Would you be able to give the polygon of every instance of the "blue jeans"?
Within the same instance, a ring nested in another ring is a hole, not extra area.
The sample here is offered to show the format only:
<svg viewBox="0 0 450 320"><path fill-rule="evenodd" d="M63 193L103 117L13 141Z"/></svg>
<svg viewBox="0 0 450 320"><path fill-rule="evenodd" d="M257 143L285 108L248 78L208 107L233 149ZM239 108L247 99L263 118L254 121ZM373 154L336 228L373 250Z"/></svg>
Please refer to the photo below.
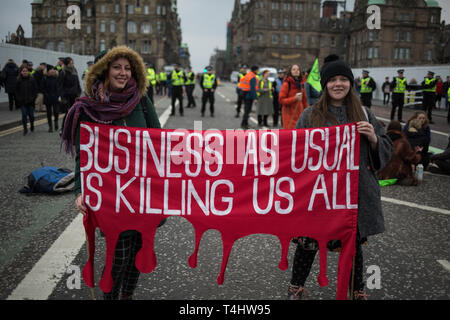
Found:
<svg viewBox="0 0 450 320"><path fill-rule="evenodd" d="M27 117L29 118L32 129L34 125L34 106L32 105L28 105L30 106L21 106L22 116L22 123L25 131L27 127Z"/></svg>

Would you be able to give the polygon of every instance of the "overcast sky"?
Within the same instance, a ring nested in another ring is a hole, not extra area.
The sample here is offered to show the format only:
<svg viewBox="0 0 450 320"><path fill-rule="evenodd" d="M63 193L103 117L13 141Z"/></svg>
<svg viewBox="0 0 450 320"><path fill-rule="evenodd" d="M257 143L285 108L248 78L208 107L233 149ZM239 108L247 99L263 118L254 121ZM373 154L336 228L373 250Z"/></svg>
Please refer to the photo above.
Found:
<svg viewBox="0 0 450 320"><path fill-rule="evenodd" d="M214 52L215 48L226 49L226 23L230 20L234 4L234 0L178 0L178 10L181 20L182 34L183 38L182 42L188 44L191 55L191 65L195 71L201 71L209 62L209 58ZM0 39L4 42L6 35L10 32L15 32L20 23L24 29L26 38L31 36L31 0L1 0L0 23ZM443 8L442 19L450 23L450 0L438 0L439 4ZM353 10L354 0L347 0L347 10Z"/></svg>

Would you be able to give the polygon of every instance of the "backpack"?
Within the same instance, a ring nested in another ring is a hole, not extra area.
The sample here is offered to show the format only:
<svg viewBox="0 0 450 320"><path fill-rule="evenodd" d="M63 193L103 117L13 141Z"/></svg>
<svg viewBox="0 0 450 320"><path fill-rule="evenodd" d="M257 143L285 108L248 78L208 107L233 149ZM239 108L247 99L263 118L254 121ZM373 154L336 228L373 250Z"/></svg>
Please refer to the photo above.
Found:
<svg viewBox="0 0 450 320"><path fill-rule="evenodd" d="M54 167L42 167L31 172L27 178L28 182L19 192L22 193L60 193L68 191L73 191L74 185L74 174L71 170L63 168L58 169Z"/></svg>

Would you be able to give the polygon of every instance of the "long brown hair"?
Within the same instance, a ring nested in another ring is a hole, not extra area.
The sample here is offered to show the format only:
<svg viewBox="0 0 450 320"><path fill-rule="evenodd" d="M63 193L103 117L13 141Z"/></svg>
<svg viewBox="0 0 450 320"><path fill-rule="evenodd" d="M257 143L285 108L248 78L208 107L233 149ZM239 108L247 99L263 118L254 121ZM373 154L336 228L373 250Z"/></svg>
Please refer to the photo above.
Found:
<svg viewBox="0 0 450 320"><path fill-rule="evenodd" d="M309 121L310 126L315 127L321 127L326 126L328 122L334 125L339 125L338 121L333 114L329 111L328 107L331 102L331 98L325 85L325 87L322 94L317 103L310 107L314 109L312 110ZM356 95L353 87L351 87L347 95L344 99L344 105L346 106L346 110L347 116L350 122L366 121L365 113L364 113L362 104L360 100Z"/></svg>
<svg viewBox="0 0 450 320"><path fill-rule="evenodd" d="M429 124L429 120L427 116L426 112L419 110L417 112L416 110L410 118L409 118L407 122L408 124L413 120L418 118L419 114L423 114L425 116L425 120L422 126L423 128L427 128Z"/></svg>

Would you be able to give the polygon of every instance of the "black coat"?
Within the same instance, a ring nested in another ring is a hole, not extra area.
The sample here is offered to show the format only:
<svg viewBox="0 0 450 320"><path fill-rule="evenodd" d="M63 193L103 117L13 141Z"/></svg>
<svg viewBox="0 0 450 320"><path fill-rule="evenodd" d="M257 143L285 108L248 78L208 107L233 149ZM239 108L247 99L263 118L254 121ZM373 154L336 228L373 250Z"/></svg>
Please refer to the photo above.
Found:
<svg viewBox="0 0 450 320"><path fill-rule="evenodd" d="M34 78L30 76L30 77L26 78L22 78L17 81L15 93L16 93L16 97L17 105L22 107L23 106L35 106L35 100L37 96L38 92L38 87L36 82Z"/></svg>
<svg viewBox="0 0 450 320"><path fill-rule="evenodd" d="M16 89L17 78L19 74L19 70L18 66L14 63L9 62L11 63L6 64L2 72L3 83L5 88L6 93L14 93Z"/></svg>
<svg viewBox="0 0 450 320"><path fill-rule="evenodd" d="M77 97L81 95L81 88L77 72L73 69L68 68L65 66L59 73L58 81L59 89L58 91L60 96L65 98L70 97Z"/></svg>
<svg viewBox="0 0 450 320"><path fill-rule="evenodd" d="M57 76L45 76L42 81L42 86L41 88L44 95L44 103L46 106L50 105L54 105L58 103L58 80Z"/></svg>

